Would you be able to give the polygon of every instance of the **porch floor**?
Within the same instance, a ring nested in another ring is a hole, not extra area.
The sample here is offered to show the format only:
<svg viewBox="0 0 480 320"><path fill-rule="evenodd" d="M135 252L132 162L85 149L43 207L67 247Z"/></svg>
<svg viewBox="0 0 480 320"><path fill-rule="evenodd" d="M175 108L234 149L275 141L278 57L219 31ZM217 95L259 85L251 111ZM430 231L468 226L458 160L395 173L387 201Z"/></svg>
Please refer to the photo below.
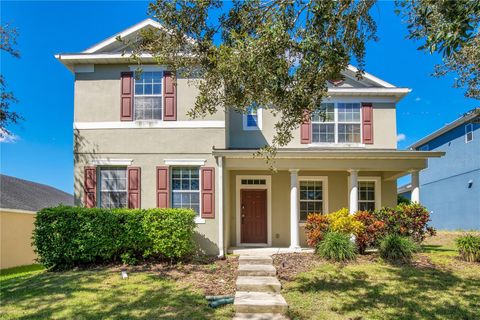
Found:
<svg viewBox="0 0 480 320"><path fill-rule="evenodd" d="M230 254L243 255L261 255L265 256L266 255L270 256L275 254L288 253L298 252L299 253L314 253L314 248L305 247L298 250L292 249L288 247L230 247L226 252Z"/></svg>

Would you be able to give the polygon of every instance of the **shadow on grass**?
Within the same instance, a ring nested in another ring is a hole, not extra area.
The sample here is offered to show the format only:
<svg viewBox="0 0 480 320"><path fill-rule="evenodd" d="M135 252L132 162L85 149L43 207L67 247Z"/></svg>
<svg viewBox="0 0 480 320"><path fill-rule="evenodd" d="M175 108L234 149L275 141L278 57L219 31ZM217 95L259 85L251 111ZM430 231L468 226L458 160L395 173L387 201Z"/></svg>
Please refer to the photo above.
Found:
<svg viewBox="0 0 480 320"><path fill-rule="evenodd" d="M151 274L143 274L137 278L132 274L128 280L119 280L120 275L112 277L111 273L104 271L82 271L80 272L44 272L40 274L24 275L2 281L2 308L6 319L48 319L52 318L99 319L105 318L118 319L212 319L214 311L208 307L206 302L201 294L181 286L177 283Z"/></svg>
<svg viewBox="0 0 480 320"><path fill-rule="evenodd" d="M374 318L387 319L480 319L480 278L461 278L450 272L431 268L423 268L419 269L409 265L382 265L379 270L366 272L339 268L323 272L319 269L312 274L297 278L295 289L303 293L311 294L320 293L319 297L327 294L336 300L332 310L341 314L357 315L353 319L367 319L371 313L375 314ZM301 314L291 314L292 318L301 318Z"/></svg>
<svg viewBox="0 0 480 320"><path fill-rule="evenodd" d="M421 247L424 252L450 252L455 253L456 251L457 250L453 249L446 248L440 245L422 245Z"/></svg>

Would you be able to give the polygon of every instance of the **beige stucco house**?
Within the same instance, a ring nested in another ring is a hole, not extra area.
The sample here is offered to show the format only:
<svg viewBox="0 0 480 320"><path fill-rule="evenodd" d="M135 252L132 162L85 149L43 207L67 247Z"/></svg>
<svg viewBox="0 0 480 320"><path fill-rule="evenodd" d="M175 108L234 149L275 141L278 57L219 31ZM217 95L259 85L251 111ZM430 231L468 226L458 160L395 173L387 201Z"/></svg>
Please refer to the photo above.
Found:
<svg viewBox="0 0 480 320"><path fill-rule="evenodd" d="M198 241L207 252L222 255L230 248L248 246L288 247L295 250L305 245L304 222L308 212L330 212L347 206L352 213L359 209L370 209L396 205L396 179L411 173L415 200L419 201L418 171L426 167L426 158L441 156L439 152L397 151L396 104L411 90L397 87L367 73L361 81L355 78L355 67L350 67L344 72L345 80L329 87L330 98L321 106L328 115L326 122L315 116L294 133L294 138L289 145L277 153L274 173L264 159L253 157L256 150L272 140L276 118L267 110L252 110L246 115L223 109L205 119L188 119L187 112L194 104L197 90L189 79L178 78L175 84L170 73L163 66L155 65L151 56L143 55L143 71L138 80L134 75L137 65L122 54L123 48L115 35L79 53L59 54L55 57L75 75L74 115L75 201L77 205L105 207L189 207L197 211ZM118 34L123 38L133 39L142 28L161 28L157 22L148 19Z"/></svg>

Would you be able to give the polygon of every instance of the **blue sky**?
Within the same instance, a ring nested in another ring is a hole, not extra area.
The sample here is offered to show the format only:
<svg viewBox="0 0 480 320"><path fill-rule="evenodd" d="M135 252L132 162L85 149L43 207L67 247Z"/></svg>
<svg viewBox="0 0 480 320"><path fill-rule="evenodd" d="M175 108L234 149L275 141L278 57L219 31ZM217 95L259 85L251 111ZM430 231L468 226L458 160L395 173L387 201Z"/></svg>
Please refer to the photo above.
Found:
<svg viewBox="0 0 480 320"><path fill-rule="evenodd" d="M26 118L24 122L11 128L16 137L15 141L0 144L1 173L50 185L71 193L73 192L73 75L52 56L56 53L80 51L146 18L148 2L95 2L91 1L47 2L1 1L1 23L10 22L19 29L18 48L21 52L21 59L14 59L2 52L0 67L8 82L9 88L13 90L20 102L12 107ZM478 104L475 100L463 98L463 90L452 88L453 76L437 79L430 76L434 65L440 61L439 55L428 55L415 49L419 45L406 39L406 27L393 12L393 2L380 2L373 11L378 27L379 41L370 43L367 48L367 71L397 86L413 88L412 92L397 105L397 130L400 137L398 148L402 149L436 129L455 119Z"/></svg>

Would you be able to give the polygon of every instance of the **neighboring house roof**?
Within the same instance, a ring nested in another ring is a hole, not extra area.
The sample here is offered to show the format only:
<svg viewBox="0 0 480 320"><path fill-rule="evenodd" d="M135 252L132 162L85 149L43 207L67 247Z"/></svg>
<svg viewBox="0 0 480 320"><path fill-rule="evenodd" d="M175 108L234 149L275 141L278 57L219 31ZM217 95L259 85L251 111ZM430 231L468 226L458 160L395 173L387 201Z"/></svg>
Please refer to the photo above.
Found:
<svg viewBox="0 0 480 320"><path fill-rule="evenodd" d="M397 188L397 194L400 194L412 191L412 185L410 184L407 184L403 185Z"/></svg>
<svg viewBox="0 0 480 320"><path fill-rule="evenodd" d="M454 121L437 130L416 142L410 146L408 148L413 150L425 144L451 130L457 127L478 117L480 118L480 108L477 107L469 111Z"/></svg>
<svg viewBox="0 0 480 320"><path fill-rule="evenodd" d="M135 41L139 37L139 33L144 29L156 29L169 31L158 22L151 19L146 19L102 41L79 53L68 53L56 54L55 58L65 65L71 71L81 70L82 66L89 65L100 64L133 63L129 55L123 52L128 47L116 39L119 37L127 41ZM350 64L347 69L343 72L343 76L348 79L355 81L364 88L355 88L339 86L329 87L329 94L333 96L349 95L368 96L387 96L394 97L397 102L412 90L408 88L399 88L365 71L362 75L362 79L357 79L357 75L358 69ZM152 55L146 53L139 55L143 63L148 64L148 63L155 64L156 62ZM189 38L192 43L194 39Z"/></svg>
<svg viewBox="0 0 480 320"><path fill-rule="evenodd" d="M5 175L0 175L0 208L7 209L25 210L32 211L37 211L43 208L54 206L61 204L69 205L73 205L73 196L60 190L46 185L25 180Z"/></svg>

